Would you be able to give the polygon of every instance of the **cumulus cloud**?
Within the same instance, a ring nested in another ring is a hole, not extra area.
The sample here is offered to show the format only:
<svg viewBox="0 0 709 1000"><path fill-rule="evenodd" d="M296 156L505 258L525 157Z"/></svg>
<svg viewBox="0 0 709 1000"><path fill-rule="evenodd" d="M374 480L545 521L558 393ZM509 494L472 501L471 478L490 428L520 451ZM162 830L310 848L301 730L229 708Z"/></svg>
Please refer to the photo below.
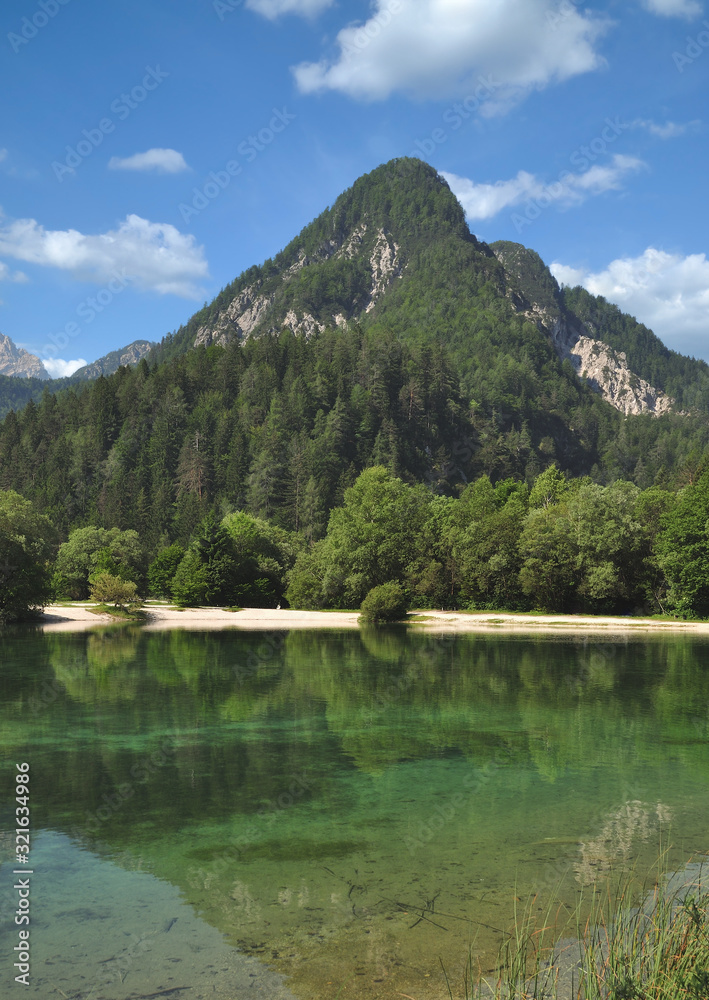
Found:
<svg viewBox="0 0 709 1000"><path fill-rule="evenodd" d="M642 0L643 7L650 12L660 16L671 17L678 17L690 20L699 16L702 12L702 5L694 0Z"/></svg>
<svg viewBox="0 0 709 1000"><path fill-rule="evenodd" d="M153 223L136 215L128 215L118 228L99 235L85 235L76 230L48 231L34 219L23 219L0 225L0 257L8 257L41 266L56 268L71 273L76 279L103 284L121 276L128 278L135 288L196 299L202 293L196 282L208 277L208 266L203 247L197 245L193 235L184 235L172 225L165 223Z"/></svg>
<svg viewBox="0 0 709 1000"><path fill-rule="evenodd" d="M0 281L8 281L16 283L23 283L28 281L27 275L20 271L16 271L12 272L7 265L2 261L0 261Z"/></svg>
<svg viewBox="0 0 709 1000"><path fill-rule="evenodd" d="M451 173L440 172L460 202L468 218L472 220L490 219L504 209L534 201L544 207L557 202L560 206L578 205L590 197L621 188L625 177L645 166L642 160L623 155L615 155L609 165L595 165L583 173L579 174L564 172L557 181L547 184L534 175L521 170L513 179L491 183L478 183Z"/></svg>
<svg viewBox="0 0 709 1000"><path fill-rule="evenodd" d="M87 361L83 359L68 360L56 359L50 359L44 358L42 363L49 375L53 378L61 378L70 376L79 369L87 365Z"/></svg>
<svg viewBox="0 0 709 1000"><path fill-rule="evenodd" d="M591 272L587 269L570 267L555 261L550 269L559 282L570 286L581 285L593 294L601 295L648 326L671 348L687 353L707 357L709 350L709 264L705 254L680 255L650 247L639 257L614 259L602 272Z"/></svg>
<svg viewBox="0 0 709 1000"><path fill-rule="evenodd" d="M316 63L303 63L293 69L299 89L306 94L333 89L364 100L384 99L397 90L419 98L458 96L475 87L482 79L494 81L495 100L484 103L483 114L501 113L530 91L596 69L602 63L594 44L608 24L603 19L571 9L561 15L550 0L376 0L376 10L364 25L348 25L336 35L340 52L333 62L325 58Z"/></svg>
<svg viewBox="0 0 709 1000"><path fill-rule="evenodd" d="M154 170L160 173L177 173L188 170L189 168L182 154L174 149L166 148L152 148L144 152L135 154L126 158L112 157L108 164L109 169L117 170L144 171Z"/></svg>
<svg viewBox="0 0 709 1000"><path fill-rule="evenodd" d="M658 124L651 120L641 119L635 119L631 124L631 128L635 129L640 128L644 129L654 136L664 140L678 137L685 134L689 131L694 131L700 126L701 122L697 119L687 123L677 123L669 121L662 125Z"/></svg>
<svg viewBox="0 0 709 1000"><path fill-rule="evenodd" d="M295 14L307 17L313 17L332 5L335 0L246 0L245 6L270 20L274 20L282 14Z"/></svg>

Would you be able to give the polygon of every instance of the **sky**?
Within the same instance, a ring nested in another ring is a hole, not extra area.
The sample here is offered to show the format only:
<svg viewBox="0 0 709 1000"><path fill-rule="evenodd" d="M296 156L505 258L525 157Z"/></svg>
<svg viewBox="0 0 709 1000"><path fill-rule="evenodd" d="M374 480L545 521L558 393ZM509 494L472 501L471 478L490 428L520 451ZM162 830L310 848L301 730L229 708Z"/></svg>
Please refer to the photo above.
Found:
<svg viewBox="0 0 709 1000"><path fill-rule="evenodd" d="M673 349L709 360L709 242L707 178L709 159L709 5L697 0L605 0L588 6L578 0L176 0L126 0L108 4L79 0L6 0L0 11L0 332L41 358L51 375L59 376L137 339L157 340L174 330L245 269L274 255L360 176L397 155L420 156L442 174L462 203L471 229L481 240L515 240L537 251L561 283L582 284L644 321Z"/></svg>

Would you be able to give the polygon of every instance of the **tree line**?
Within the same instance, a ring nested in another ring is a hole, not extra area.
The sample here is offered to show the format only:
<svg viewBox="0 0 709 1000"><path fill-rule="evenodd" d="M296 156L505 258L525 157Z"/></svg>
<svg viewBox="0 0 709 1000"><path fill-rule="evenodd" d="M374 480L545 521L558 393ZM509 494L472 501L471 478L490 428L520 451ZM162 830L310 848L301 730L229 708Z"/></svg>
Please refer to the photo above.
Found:
<svg viewBox="0 0 709 1000"><path fill-rule="evenodd" d="M150 548L135 529L87 527L73 529L63 544L49 518L13 490L0 493L0 618L17 620L55 597L87 599L98 579L129 582L142 594L168 598L183 606L199 605L363 609L375 619L388 616L381 609L394 607L399 618L411 607L606 613L661 613L687 618L709 616L709 470L708 464L679 492L653 486L645 490L623 479L604 486L586 477L572 479L552 465L529 483L511 478L494 483L484 474L456 497L435 493L428 484L409 484L380 465L368 468L344 492L342 504L331 511L324 537L316 540L244 511L205 515L186 544L171 542L151 557Z"/></svg>

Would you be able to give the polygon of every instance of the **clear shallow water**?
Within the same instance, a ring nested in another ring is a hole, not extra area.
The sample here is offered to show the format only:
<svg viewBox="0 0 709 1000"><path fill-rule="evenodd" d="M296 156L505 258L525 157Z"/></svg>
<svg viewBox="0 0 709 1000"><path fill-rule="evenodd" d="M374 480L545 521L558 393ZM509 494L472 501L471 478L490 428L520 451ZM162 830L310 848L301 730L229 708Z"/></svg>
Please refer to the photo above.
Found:
<svg viewBox="0 0 709 1000"><path fill-rule="evenodd" d="M51 956L74 952L61 988L69 997L138 996L181 985L187 998L218 984L223 996L279 996L280 982L261 969L286 973L288 986L300 1000L341 997L447 997L439 960L457 983L470 948L481 969L490 970L518 905L543 910L552 894L572 908L582 892L604 891L633 866L645 877L661 849L671 844L667 864L678 866L709 847L709 643L700 639L664 636L647 639L410 634L401 631L256 633L147 633L125 626L81 634L6 633L1 637L2 830L11 830L11 770L20 759L31 762L32 818L42 876L33 883L35 980L55 972ZM143 923L153 935L132 961L121 993L111 993L99 965L125 952L136 933L135 893L150 901ZM11 883L7 837L0 874L4 899ZM4 922L0 939L4 959L16 930ZM97 907L96 886L106 884L110 914ZM78 947L95 934L110 948Z"/></svg>

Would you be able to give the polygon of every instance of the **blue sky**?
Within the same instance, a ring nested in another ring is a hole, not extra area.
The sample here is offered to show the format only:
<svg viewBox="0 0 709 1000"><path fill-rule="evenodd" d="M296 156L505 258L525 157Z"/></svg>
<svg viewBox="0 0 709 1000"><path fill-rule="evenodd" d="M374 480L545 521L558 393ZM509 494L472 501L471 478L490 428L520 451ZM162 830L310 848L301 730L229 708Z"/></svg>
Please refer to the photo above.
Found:
<svg viewBox="0 0 709 1000"><path fill-rule="evenodd" d="M398 155L420 155L444 175L464 206L472 231L484 240L511 239L536 249L561 281L584 284L651 326L671 348L709 359L709 230L707 214L709 11L699 0L608 0L588 6L575 0L133 0L107 4L78 0L8 0L0 14L0 83L5 96L0 131L0 331L37 355L58 376L138 338L154 340L175 329L241 271L274 255L361 174Z"/></svg>

